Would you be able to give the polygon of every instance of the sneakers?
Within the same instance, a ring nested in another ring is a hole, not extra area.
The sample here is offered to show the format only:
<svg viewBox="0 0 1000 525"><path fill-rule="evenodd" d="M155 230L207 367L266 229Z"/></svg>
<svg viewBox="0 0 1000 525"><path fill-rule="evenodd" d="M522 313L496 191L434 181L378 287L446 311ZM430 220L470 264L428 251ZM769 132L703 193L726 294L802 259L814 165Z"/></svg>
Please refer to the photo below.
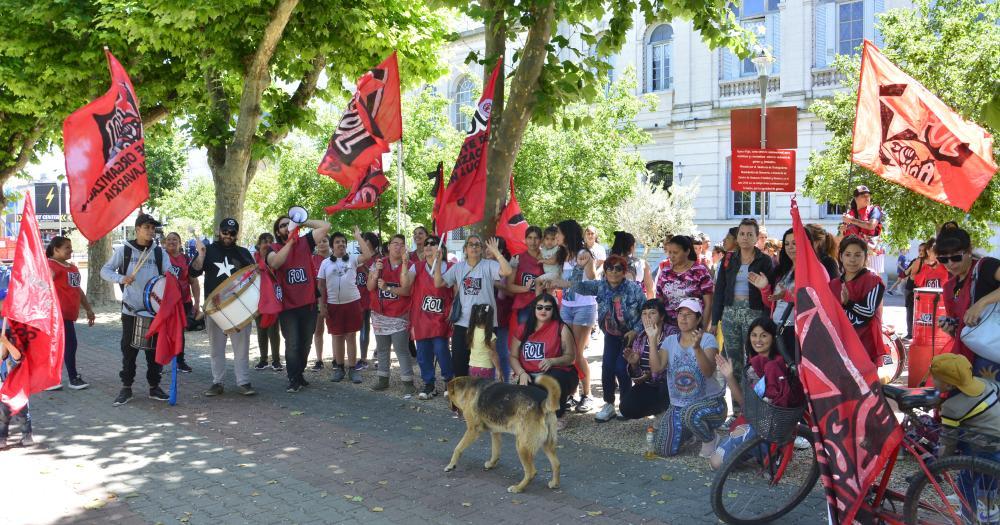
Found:
<svg viewBox="0 0 1000 525"><path fill-rule="evenodd" d="M57 391L62 390L63 386L61 382L57 384L52 386L45 389L45 391Z"/></svg>
<svg viewBox="0 0 1000 525"><path fill-rule="evenodd" d="M178 371L179 371L183 373L192 373L192 368L185 362L179 362L177 365Z"/></svg>
<svg viewBox="0 0 1000 525"><path fill-rule="evenodd" d="M255 370L263 370L267 369L272 367L271 366L267 361L259 361L254 367Z"/></svg>
<svg viewBox="0 0 1000 525"><path fill-rule="evenodd" d="M274 371L280 371L285 370L283 366L280 362L276 362L271 364Z"/></svg>
<svg viewBox="0 0 1000 525"><path fill-rule="evenodd" d="M243 385L238 385L239 393L244 396L252 396L258 394L252 387L251 383L247 383Z"/></svg>
<svg viewBox="0 0 1000 525"><path fill-rule="evenodd" d="M31 434L23 434L19 444L22 447L26 447L31 446L35 443Z"/></svg>
<svg viewBox="0 0 1000 525"><path fill-rule="evenodd" d="M349 372L349 378L353 384L359 384L363 382L362 374L358 369L352 368Z"/></svg>
<svg viewBox="0 0 1000 525"><path fill-rule="evenodd" d="M616 417L616 413L615 408L613 403L607 403L595 416L595 420L600 423L601 422L606 422Z"/></svg>
<svg viewBox="0 0 1000 525"><path fill-rule="evenodd" d="M410 397L417 392L416 388L412 379L408 381L403 381L403 391L404 397Z"/></svg>
<svg viewBox="0 0 1000 525"><path fill-rule="evenodd" d="M306 387L310 386L310 384L306 379L305 381L304 377L299 380L300 387Z"/></svg>
<svg viewBox="0 0 1000 525"><path fill-rule="evenodd" d="M156 386L149 389L149 398L154 400L165 401L169 401L169 396L158 386Z"/></svg>
<svg viewBox="0 0 1000 525"><path fill-rule="evenodd" d="M210 388L204 392L205 397L210 397L222 395L224 392L223 384L215 383L210 386Z"/></svg>
<svg viewBox="0 0 1000 525"><path fill-rule="evenodd" d="M77 375L75 378L71 378L68 385L69 388L75 390L81 390L86 388L90 386L88 383L83 380L81 376Z"/></svg>
<svg viewBox="0 0 1000 525"><path fill-rule="evenodd" d="M127 403L132 399L133 395L132 391L130 387L123 387L116 398L113 403L114 406L119 406L123 405Z"/></svg>
<svg viewBox="0 0 1000 525"><path fill-rule="evenodd" d="M367 360L363 359L359 359L354 367L355 370L362 371L368 369L368 364Z"/></svg>
<svg viewBox="0 0 1000 525"><path fill-rule="evenodd" d="M324 363L318 359L311 368L314 371L318 371L323 369L324 367Z"/></svg>
<svg viewBox="0 0 1000 525"><path fill-rule="evenodd" d="M709 442L703 442L699 454L700 457L705 458L710 458L716 449L719 441L719 436L715 435L714 439Z"/></svg>
<svg viewBox="0 0 1000 525"><path fill-rule="evenodd" d="M333 382L341 382L346 376L346 372L344 368L340 366L335 366L330 381Z"/></svg>
<svg viewBox="0 0 1000 525"><path fill-rule="evenodd" d="M287 388L286 387L286 392L289 393L297 393L301 390L302 386L297 383L293 382L289 384Z"/></svg>
<svg viewBox="0 0 1000 525"><path fill-rule="evenodd" d="M585 412L589 412L593 407L593 402L589 396L584 396L576 403L575 411L581 413Z"/></svg>
<svg viewBox="0 0 1000 525"><path fill-rule="evenodd" d="M426 383L418 396L419 400L427 400L437 395L434 384L432 383Z"/></svg>
<svg viewBox="0 0 1000 525"><path fill-rule="evenodd" d="M379 376L377 378L377 383L370 388L374 391L381 391L385 390L389 388L389 377Z"/></svg>

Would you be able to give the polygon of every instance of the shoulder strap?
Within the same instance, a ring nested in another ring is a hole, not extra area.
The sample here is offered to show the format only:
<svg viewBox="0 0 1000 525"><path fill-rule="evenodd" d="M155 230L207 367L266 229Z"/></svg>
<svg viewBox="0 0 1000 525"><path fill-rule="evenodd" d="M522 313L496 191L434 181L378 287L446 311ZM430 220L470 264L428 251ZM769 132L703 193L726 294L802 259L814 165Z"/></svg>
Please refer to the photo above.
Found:
<svg viewBox="0 0 1000 525"><path fill-rule="evenodd" d="M978 260L973 270L972 279L971 283L969 283L970 289L970 305L975 303L977 299L975 296L976 294L976 287L978 280L979 271L982 264L985 258Z"/></svg>
<svg viewBox="0 0 1000 525"><path fill-rule="evenodd" d="M125 276L131 261L132 255L132 251L131 247L127 241L124 241L122 247L123 245L123 260L122 264L118 269L118 273L123 276ZM119 284L119 288L124 292L124 285Z"/></svg>
<svg viewBox="0 0 1000 525"><path fill-rule="evenodd" d="M163 255L164 249L158 246L154 246L154 259L156 264L156 268L158 275L163 275Z"/></svg>

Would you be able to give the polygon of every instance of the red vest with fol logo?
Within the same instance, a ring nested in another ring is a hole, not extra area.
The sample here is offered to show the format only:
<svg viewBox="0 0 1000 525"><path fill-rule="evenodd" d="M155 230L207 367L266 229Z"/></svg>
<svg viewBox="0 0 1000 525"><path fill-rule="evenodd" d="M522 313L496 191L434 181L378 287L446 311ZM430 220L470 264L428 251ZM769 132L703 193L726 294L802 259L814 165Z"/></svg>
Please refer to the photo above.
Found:
<svg viewBox="0 0 1000 525"><path fill-rule="evenodd" d="M49 266L53 274L53 279L57 296L63 316L65 321L76 321L79 316L79 311L81 299L81 275L77 267L72 264L65 266L49 258Z"/></svg>
<svg viewBox="0 0 1000 525"><path fill-rule="evenodd" d="M367 281L369 273L369 268L367 263L358 266L356 269L356 285L359 291L361 297L360 302L363 310L370 310L370 293L367 288Z"/></svg>
<svg viewBox="0 0 1000 525"><path fill-rule="evenodd" d="M401 317L410 311L410 296L399 296L394 293L380 290L376 288L370 292L370 309L387 317ZM382 258L383 268L380 275L374 275L374 271L369 275L369 279L384 279L386 287L398 287L400 283L400 272L407 270L409 262L406 258L394 270L388 258Z"/></svg>
<svg viewBox="0 0 1000 525"><path fill-rule="evenodd" d="M418 340L436 337L448 337L451 333L451 326L448 321L454 296L453 290L449 287L437 288L434 284L434 278L423 261L418 261L415 265L415 279L411 289L410 323L413 334L414 340ZM442 269L443 274L448 268L447 263L442 262L438 264L446 264Z"/></svg>
<svg viewBox="0 0 1000 525"><path fill-rule="evenodd" d="M518 264L513 283L522 286L530 286L534 279L544 274L544 269L541 263L527 252L518 255ZM514 297L513 308L513 314L516 315L518 311L528 305L535 297L535 293L531 291L518 294Z"/></svg>
<svg viewBox="0 0 1000 525"><path fill-rule="evenodd" d="M562 356L561 337L561 323L549 321L545 325L523 340L520 353L520 362L524 370L529 373L541 373L540 363L542 359L550 359ZM552 367L568 371L570 367ZM523 334L525 327L520 326L518 332Z"/></svg>
<svg viewBox="0 0 1000 525"><path fill-rule="evenodd" d="M169 256L170 266L167 270L177 278L181 288L182 299L182 303L192 303L191 288L189 280L189 264L187 258L182 252L174 256Z"/></svg>
<svg viewBox="0 0 1000 525"><path fill-rule="evenodd" d="M313 269L313 255L308 242L301 237L294 244L284 264L275 272L281 288L282 296L278 298L282 303L284 311L316 303L316 284L315 277L316 273ZM272 251L279 252L283 245L275 243L271 247Z"/></svg>

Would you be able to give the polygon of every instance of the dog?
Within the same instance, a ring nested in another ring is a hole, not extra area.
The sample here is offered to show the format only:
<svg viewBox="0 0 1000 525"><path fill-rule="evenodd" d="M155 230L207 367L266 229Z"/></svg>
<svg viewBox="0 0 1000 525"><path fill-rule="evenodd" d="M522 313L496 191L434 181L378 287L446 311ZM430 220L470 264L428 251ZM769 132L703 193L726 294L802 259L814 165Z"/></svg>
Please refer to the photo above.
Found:
<svg viewBox="0 0 1000 525"><path fill-rule="evenodd" d="M449 464L445 468L446 472L454 470L463 451L475 441L484 430L491 432L492 444L491 458L483 465L486 470L494 468L499 461L502 433L516 435L516 447L524 472L523 480L507 489L511 493L520 493L536 475L534 457L539 448L543 448L552 468L552 477L548 484L551 489L559 488L560 479L560 462L556 455L557 431L555 413L559 407L560 387L555 379L546 375L540 375L535 384L543 388L500 383L481 378L459 377L452 379L447 386L450 401L454 407L459 409L466 420L467 428L462 438L455 448Z"/></svg>

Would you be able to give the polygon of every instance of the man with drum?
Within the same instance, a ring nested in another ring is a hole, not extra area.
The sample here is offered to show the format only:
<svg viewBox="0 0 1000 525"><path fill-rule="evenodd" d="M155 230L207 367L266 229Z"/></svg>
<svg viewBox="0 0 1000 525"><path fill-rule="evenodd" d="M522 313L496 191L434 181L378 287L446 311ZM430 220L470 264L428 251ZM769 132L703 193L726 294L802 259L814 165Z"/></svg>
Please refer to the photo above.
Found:
<svg viewBox="0 0 1000 525"><path fill-rule="evenodd" d="M136 239L125 241L122 246L116 249L111 258L101 269L101 279L118 284L122 287L122 329L121 346L123 367L119 375L122 381L122 389L113 404L119 407L133 398L132 387L136 372L136 361L140 351L144 352L147 365L146 377L149 385L149 398L165 402L170 398L159 386L162 366L155 362L155 338L149 339L144 338L154 315L145 305L144 291L150 281L169 272L170 262L164 250L153 243L155 229L162 225L149 214L140 213L135 222Z"/></svg>
<svg viewBox="0 0 1000 525"><path fill-rule="evenodd" d="M195 278L204 273L205 307L209 305L210 298L220 285L232 276L242 274L241 269L254 264L254 259L247 249L237 245L239 225L234 218L226 218L219 225L219 240L206 246L199 241L196 246L199 255L191 262L190 274ZM211 352L211 364L213 383L205 393L208 397L220 395L224 392L223 383L226 370L225 351L227 340L232 342L234 357L234 372L240 394L248 396L256 394L250 382L249 363L249 346L253 323L248 322L238 331L226 334L211 316L207 316L206 326L208 333ZM220 295L216 293L214 298L218 299Z"/></svg>

